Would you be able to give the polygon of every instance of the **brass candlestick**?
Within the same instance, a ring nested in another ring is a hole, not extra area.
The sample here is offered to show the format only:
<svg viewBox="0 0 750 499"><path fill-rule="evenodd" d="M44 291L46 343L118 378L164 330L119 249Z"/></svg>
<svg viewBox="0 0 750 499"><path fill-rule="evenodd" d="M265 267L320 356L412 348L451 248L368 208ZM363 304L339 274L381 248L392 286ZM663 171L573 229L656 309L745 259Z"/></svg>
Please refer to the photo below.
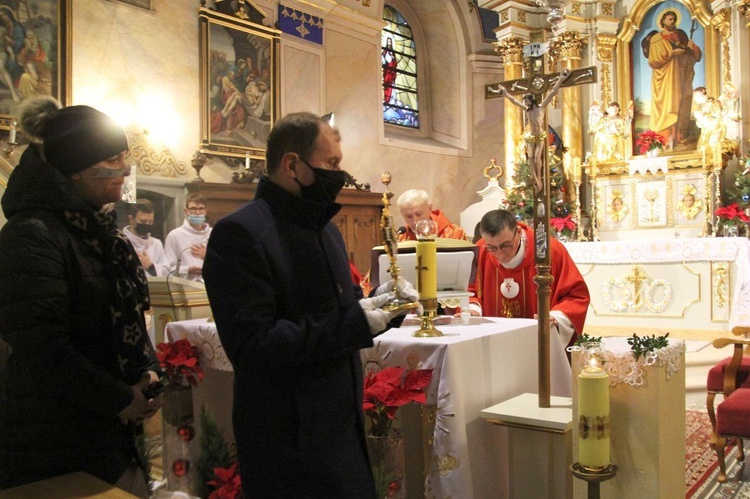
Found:
<svg viewBox="0 0 750 499"><path fill-rule="evenodd" d="M614 477L617 472L617 466L612 464L601 470L592 470L584 467L579 463L573 463L570 468L575 477L588 482L587 499L600 499L600 483Z"/></svg>
<svg viewBox="0 0 750 499"><path fill-rule="evenodd" d="M433 322L437 317L438 302L437 297L437 252L436 247L437 223L431 220L421 220L416 223L417 247L417 289L420 295L420 302L423 307L420 328L411 335L415 337L436 337L443 336L442 332L436 329Z"/></svg>
<svg viewBox="0 0 750 499"><path fill-rule="evenodd" d="M380 226L384 249L389 258L390 263L388 271L391 276L393 285L392 291L396 294L396 298L381 308L385 309L383 310L404 312L417 308L419 303L410 301L399 296L397 286L398 278L401 270L397 263L398 247L396 230L393 223L393 219L390 213L390 201L394 194L388 190L391 180L391 176L390 172L386 171L381 174L381 181L385 186L385 190L382 197L383 207Z"/></svg>

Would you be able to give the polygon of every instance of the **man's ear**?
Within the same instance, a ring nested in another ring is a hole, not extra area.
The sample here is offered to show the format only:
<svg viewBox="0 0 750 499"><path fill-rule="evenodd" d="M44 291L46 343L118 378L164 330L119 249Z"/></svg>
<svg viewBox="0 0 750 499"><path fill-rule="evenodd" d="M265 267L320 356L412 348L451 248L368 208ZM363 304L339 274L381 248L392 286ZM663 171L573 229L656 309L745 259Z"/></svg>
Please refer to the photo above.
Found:
<svg viewBox="0 0 750 499"><path fill-rule="evenodd" d="M282 156L281 161L279 167L282 172L287 176L294 178L296 178L297 173L296 171L298 166L300 162L299 157L296 153L292 152L287 152Z"/></svg>

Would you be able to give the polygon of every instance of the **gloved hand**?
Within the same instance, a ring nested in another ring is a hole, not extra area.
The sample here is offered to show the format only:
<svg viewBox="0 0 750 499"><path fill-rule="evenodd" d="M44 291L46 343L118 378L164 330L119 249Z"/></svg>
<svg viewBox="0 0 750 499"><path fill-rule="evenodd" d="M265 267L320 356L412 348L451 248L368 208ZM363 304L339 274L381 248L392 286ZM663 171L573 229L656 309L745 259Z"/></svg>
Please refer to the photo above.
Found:
<svg viewBox="0 0 750 499"><path fill-rule="evenodd" d="M397 286L396 286L399 297L415 302L419 300L419 294L412 284L399 275L397 282ZM391 292L393 291L393 281L392 279L377 287L373 296L378 296L384 293Z"/></svg>
<svg viewBox="0 0 750 499"><path fill-rule="evenodd" d="M364 298L358 301L366 317L371 334L374 335L385 330L389 322L400 314L397 312L387 312L381 308L389 302L395 299L395 293L391 292L368 298Z"/></svg>

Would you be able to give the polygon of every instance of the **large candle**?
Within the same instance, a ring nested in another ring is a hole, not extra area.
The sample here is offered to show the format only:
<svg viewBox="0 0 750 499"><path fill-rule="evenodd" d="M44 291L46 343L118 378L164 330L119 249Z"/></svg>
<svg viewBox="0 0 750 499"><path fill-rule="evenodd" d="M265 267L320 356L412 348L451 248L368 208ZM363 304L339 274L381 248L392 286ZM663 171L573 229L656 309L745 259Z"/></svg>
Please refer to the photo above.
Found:
<svg viewBox="0 0 750 499"><path fill-rule="evenodd" d="M416 253L417 259L417 268L418 290L421 300L433 299L437 299L437 258L436 243L434 239L424 239L420 238L417 243Z"/></svg>
<svg viewBox="0 0 750 499"><path fill-rule="evenodd" d="M591 470L601 470L607 468L610 463L609 395L609 376L602 367L588 365L583 368L578 376L578 428L579 432L578 451L578 461L583 468Z"/></svg>

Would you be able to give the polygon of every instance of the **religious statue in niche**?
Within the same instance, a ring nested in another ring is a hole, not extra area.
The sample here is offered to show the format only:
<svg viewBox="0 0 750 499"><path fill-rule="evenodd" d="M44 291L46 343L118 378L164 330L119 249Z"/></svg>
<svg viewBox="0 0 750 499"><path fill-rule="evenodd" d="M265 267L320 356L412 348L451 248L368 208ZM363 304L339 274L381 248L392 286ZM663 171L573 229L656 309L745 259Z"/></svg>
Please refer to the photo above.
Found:
<svg viewBox="0 0 750 499"><path fill-rule="evenodd" d="M695 219L697 215L703 211L703 204L701 200L696 197L697 189L694 184L688 184L683 187L682 192L683 195L678 205L679 212L686 218L690 220Z"/></svg>
<svg viewBox="0 0 750 499"><path fill-rule="evenodd" d="M630 135L631 124L634 112L634 106L631 100L626 111L623 115L619 103L613 101L604 110L596 99L589 110L589 132L593 137L593 152L598 162L617 161L624 161L626 157L626 140Z"/></svg>
<svg viewBox="0 0 750 499"><path fill-rule="evenodd" d="M613 222L618 223L624 219L628 213L628 208L623 199L623 193L618 189L614 189L612 192L612 200L607 207L607 213L609 217Z"/></svg>

